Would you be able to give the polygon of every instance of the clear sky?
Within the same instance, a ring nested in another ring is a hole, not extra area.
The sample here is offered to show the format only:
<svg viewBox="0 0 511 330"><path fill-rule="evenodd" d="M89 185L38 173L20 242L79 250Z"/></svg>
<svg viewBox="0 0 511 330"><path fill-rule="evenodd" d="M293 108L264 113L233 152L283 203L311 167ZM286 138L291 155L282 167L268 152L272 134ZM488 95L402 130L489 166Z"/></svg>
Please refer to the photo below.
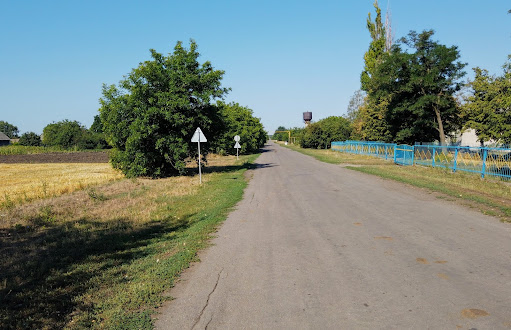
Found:
<svg viewBox="0 0 511 330"><path fill-rule="evenodd" d="M47 124L65 119L76 120L89 127L98 111L102 84L115 84L141 62L150 59L149 48L165 54L171 53L177 41L183 41L187 47L192 37L198 44L202 62L210 60L214 67L225 71L223 86L233 88L225 99L251 108L270 133L280 126L302 126L302 112L312 111L314 120L345 114L350 97L358 89L364 54L370 41L366 25L367 14L374 11L371 0L269 1L265 0L123 1L76 0L54 1L27 0L23 1L0 0L0 119L17 126L21 133L32 131L40 134ZM458 45L469 78L475 66L488 69L492 74L500 74L502 65L511 51L511 2L507 0L428 0L379 0L382 11L390 6L395 40L404 36L411 30L435 29L434 39L447 46Z"/></svg>

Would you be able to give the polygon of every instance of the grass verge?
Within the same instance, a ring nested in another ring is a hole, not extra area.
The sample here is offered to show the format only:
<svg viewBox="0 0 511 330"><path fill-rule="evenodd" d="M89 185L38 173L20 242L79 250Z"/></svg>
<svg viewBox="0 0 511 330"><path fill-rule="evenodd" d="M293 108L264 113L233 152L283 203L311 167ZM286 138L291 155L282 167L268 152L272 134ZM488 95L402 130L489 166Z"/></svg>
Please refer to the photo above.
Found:
<svg viewBox="0 0 511 330"><path fill-rule="evenodd" d="M3 328L78 328L140 329L152 328L151 314L166 298L161 294L170 288L181 271L197 258L197 251L207 246L208 239L235 204L241 199L247 183L243 174L258 155L241 156L239 162L233 157L220 157L210 160L200 187L197 176L179 177L156 180L143 179L118 181L86 190L25 204L5 211L0 218L0 322Z"/></svg>
<svg viewBox="0 0 511 330"><path fill-rule="evenodd" d="M404 183L438 193L437 197L459 202L480 211L485 214L498 217L504 222L511 222L511 185L498 179L487 178L481 179L478 175L462 172L453 173L449 170L444 169L419 166L398 166L389 161L367 156L350 154L330 150L303 149L292 144L285 147L313 157L321 161L336 164L341 164L349 169Z"/></svg>

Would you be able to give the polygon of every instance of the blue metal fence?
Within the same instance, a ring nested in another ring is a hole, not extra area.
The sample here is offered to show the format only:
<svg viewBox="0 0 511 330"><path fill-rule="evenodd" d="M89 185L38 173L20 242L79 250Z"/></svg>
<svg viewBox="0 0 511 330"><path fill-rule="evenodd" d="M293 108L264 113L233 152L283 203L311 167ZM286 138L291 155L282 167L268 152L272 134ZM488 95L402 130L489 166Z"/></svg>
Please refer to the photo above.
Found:
<svg viewBox="0 0 511 330"><path fill-rule="evenodd" d="M459 171L478 173L484 178L485 175L490 175L507 179L511 179L511 148L490 148L470 147L448 146L426 145L417 145L413 146L392 144L377 142L355 141L331 142L332 150L338 151L379 157L384 159L393 160L396 164L405 165L412 165L417 164L427 166L448 168L454 172Z"/></svg>

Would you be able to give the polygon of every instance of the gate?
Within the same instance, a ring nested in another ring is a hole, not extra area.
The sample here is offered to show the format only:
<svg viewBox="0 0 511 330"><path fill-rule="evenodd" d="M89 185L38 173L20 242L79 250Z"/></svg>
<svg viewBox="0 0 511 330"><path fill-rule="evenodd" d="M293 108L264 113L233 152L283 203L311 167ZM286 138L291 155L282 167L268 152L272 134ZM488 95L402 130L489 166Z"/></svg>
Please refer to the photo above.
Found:
<svg viewBox="0 0 511 330"><path fill-rule="evenodd" d="M394 161L396 164L405 165L413 165L414 161L414 148L413 146L405 145L396 145L395 148L394 157Z"/></svg>

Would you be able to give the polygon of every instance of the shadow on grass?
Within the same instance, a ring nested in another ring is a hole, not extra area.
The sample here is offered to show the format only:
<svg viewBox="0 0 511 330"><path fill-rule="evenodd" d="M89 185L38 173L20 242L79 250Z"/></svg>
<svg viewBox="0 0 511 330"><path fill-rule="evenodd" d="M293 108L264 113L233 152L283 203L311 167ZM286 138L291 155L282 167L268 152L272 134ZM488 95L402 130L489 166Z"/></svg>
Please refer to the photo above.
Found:
<svg viewBox="0 0 511 330"><path fill-rule="evenodd" d="M236 165L226 166L207 166L203 168L203 173L223 173L234 172L243 169L251 170L265 168L273 167L278 165L267 163L269 164L256 164L244 163L246 164L235 166ZM197 170L189 172L193 175L197 175Z"/></svg>
<svg viewBox="0 0 511 330"><path fill-rule="evenodd" d="M78 298L92 288L92 279L106 272L113 274L112 278L114 282L124 281L124 274L114 275L119 271L118 266L125 263L131 263L148 255L147 249L142 248L159 239L165 239L166 234L187 229L191 224L189 220L193 214L179 221L172 219L135 226L125 218L106 223L87 219L51 225L50 228L30 231L22 231L15 229L3 230L0 235L0 328L5 329L34 328L62 328L71 319L73 311L85 311L93 308ZM34 223L41 219L33 219Z"/></svg>

